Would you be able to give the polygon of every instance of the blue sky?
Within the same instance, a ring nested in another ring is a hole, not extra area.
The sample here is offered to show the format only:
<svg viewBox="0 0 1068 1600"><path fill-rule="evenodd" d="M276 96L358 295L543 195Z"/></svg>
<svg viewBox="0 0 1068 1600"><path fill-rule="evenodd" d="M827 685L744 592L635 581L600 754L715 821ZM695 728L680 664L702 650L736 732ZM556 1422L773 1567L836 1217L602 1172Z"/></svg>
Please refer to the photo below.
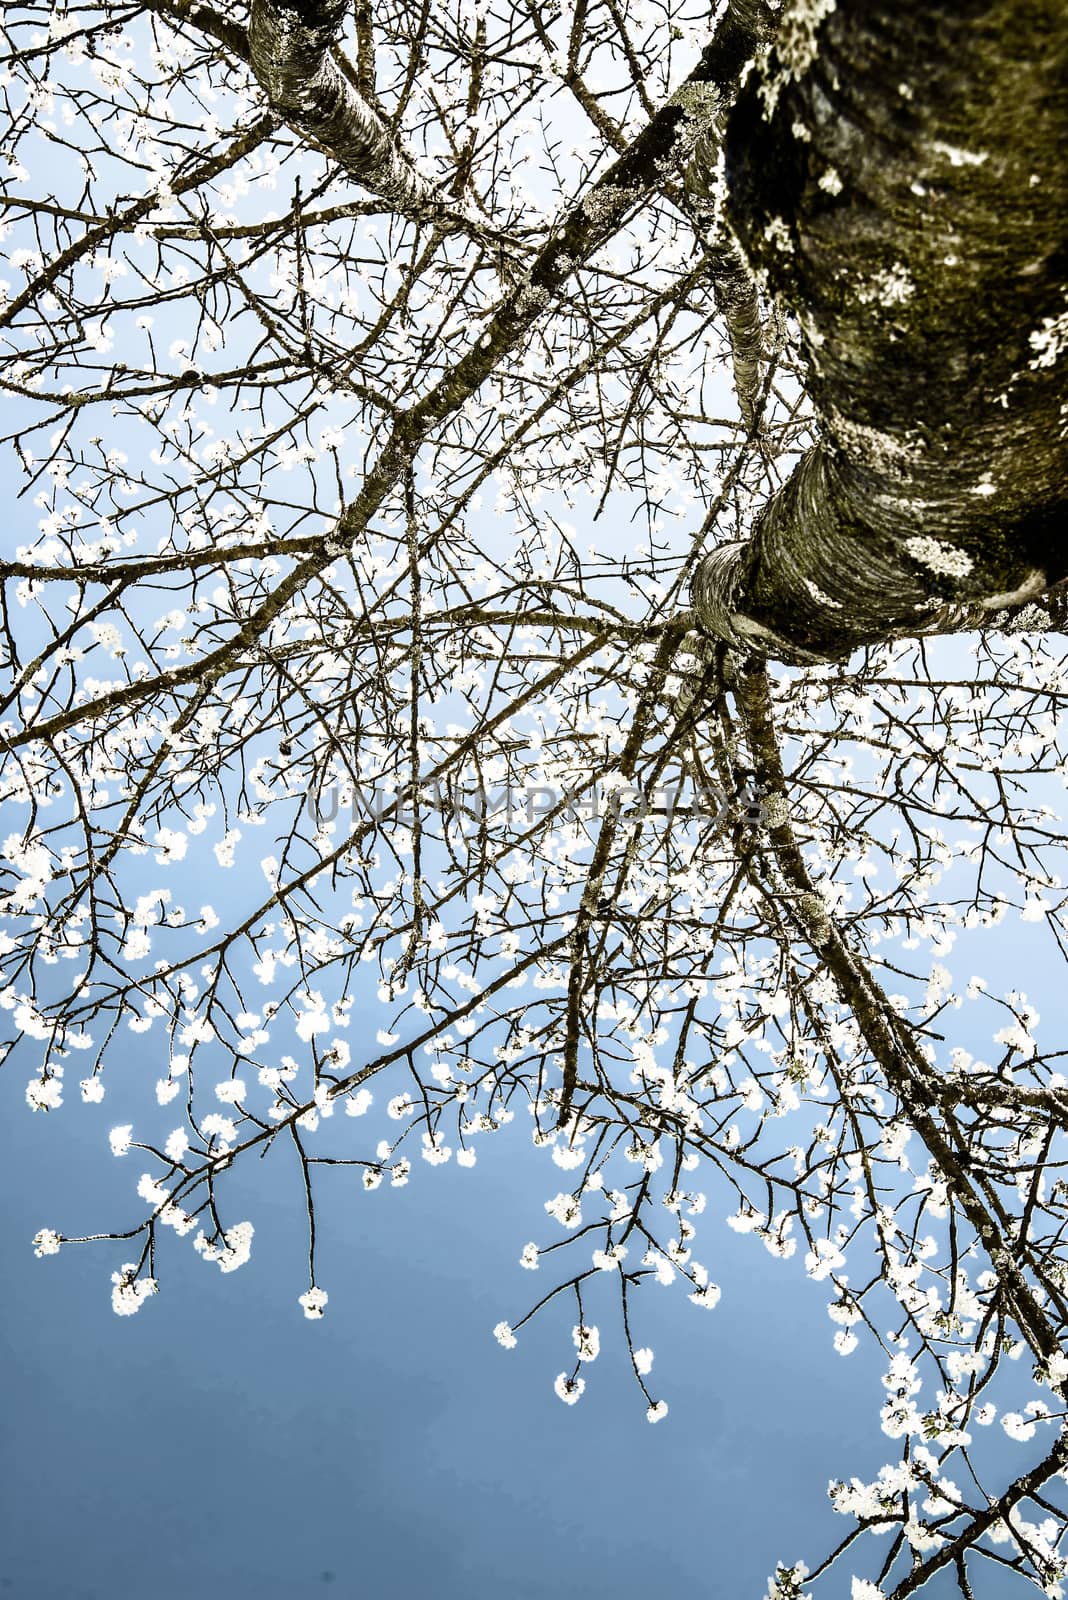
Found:
<svg viewBox="0 0 1068 1600"><path fill-rule="evenodd" d="M14 1074L6 1074L3 1269L9 1295L4 1337L9 1386L3 1421L6 1493L0 1515L1 1574L13 1595L42 1600L110 1600L114 1594L295 1599L320 1595L454 1596L507 1594L526 1600L605 1593L635 1600L653 1590L713 1596L761 1595L769 1567L829 1543L846 1525L827 1510L826 1483L831 1474L874 1472L886 1452L873 1422L881 1393L876 1362L835 1356L821 1286L805 1283L799 1264L774 1262L755 1240L718 1233L716 1271L725 1293L715 1312L698 1310L670 1288L640 1294L639 1317L670 1416L651 1428L619 1347L609 1337L578 1406L562 1407L550 1387L569 1343L570 1315L533 1323L514 1352L501 1351L490 1330L530 1293L517 1253L536 1223L545 1181L545 1160L509 1132L483 1148L478 1170L427 1169L405 1190L364 1193L346 1176L323 1214L323 1276L332 1296L326 1318L309 1323L296 1304L304 1245L300 1217L263 1183L252 1262L227 1279L186 1249L171 1253L163 1289L135 1318L116 1319L109 1298L110 1247L65 1250L57 1259L35 1260L28 1240L46 1218L103 1216L129 1188L129 1157L111 1163L100 1148L111 1114L102 1105L31 1117Z"/></svg>

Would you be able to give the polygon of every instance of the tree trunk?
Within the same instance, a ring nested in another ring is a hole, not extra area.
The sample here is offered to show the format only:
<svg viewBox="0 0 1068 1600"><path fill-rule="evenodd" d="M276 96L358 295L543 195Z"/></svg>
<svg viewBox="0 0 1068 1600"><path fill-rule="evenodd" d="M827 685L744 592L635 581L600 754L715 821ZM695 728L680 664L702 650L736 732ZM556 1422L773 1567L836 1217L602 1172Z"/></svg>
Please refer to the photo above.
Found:
<svg viewBox="0 0 1068 1600"><path fill-rule="evenodd" d="M1068 574L1068 548L1062 535L1068 491L1068 416L1064 377L1068 355L1068 13L1061 0L976 0L959 4L801 0L781 20L774 47L750 75L729 118L726 152L728 216L752 264L796 316L821 438L761 512L749 542L723 547L701 563L693 586L694 607L705 630L747 652L798 660L829 658L889 637L950 630L1038 594Z"/></svg>

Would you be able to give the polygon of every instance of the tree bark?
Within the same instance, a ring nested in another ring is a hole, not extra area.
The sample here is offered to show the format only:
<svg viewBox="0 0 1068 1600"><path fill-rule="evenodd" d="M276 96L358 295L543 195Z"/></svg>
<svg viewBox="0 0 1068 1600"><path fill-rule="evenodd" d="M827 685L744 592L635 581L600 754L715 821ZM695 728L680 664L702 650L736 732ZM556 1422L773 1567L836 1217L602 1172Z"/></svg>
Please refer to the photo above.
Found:
<svg viewBox="0 0 1068 1600"><path fill-rule="evenodd" d="M1068 246L1068 13L1061 0L895 0L798 0L782 18L773 47L747 79L729 118L726 151L728 216L753 267L796 316L820 437L783 488L766 504L747 543L722 547L700 565L693 586L694 608L705 630L743 651L799 661L832 658L881 639L954 629L1037 595L1068 573L1064 524L1068 495Z"/></svg>
<svg viewBox="0 0 1068 1600"><path fill-rule="evenodd" d="M249 17L248 42L250 63L273 108L293 126L320 143L357 182L402 212L433 217L436 200L429 185L397 146L389 129L343 74L331 52L349 9L349 0L252 0Z"/></svg>
<svg viewBox="0 0 1068 1600"><path fill-rule="evenodd" d="M711 181L717 169L730 100L724 96L721 109L696 142L686 176L683 196L689 203L688 210L709 250L716 252L713 289L717 310L725 322L731 349L733 379L742 419L749 429L758 425L757 411L763 338L756 288L748 264L724 218L718 215L717 186ZM774 18L764 0L732 0L723 16L717 33L744 61L754 56L774 30Z"/></svg>

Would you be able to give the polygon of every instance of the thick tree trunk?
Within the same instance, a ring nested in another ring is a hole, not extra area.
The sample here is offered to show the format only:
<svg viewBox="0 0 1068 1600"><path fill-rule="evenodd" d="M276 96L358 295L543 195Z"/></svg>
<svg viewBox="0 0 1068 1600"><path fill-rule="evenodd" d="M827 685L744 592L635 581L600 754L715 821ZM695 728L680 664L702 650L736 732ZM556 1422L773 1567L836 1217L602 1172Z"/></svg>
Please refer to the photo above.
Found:
<svg viewBox="0 0 1068 1600"><path fill-rule="evenodd" d="M750 75L730 116L726 156L729 217L751 262L797 316L821 438L763 510L749 542L715 551L698 569L692 598L703 627L742 650L799 660L839 656L855 646L897 635L948 630L1038 593L1068 574L1065 510L1068 505L1068 245L1068 11L1063 0L894 0L800 0L783 15L774 48Z"/></svg>

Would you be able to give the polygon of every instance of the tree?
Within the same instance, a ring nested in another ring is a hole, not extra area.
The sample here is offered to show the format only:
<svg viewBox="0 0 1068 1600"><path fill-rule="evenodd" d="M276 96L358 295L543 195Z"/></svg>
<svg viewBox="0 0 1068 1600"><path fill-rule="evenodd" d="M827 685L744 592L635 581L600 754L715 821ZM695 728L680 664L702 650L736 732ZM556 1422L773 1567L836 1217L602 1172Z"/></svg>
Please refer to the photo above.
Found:
<svg viewBox="0 0 1068 1600"><path fill-rule="evenodd" d="M732 113L727 154L731 218L753 264L798 312L806 378L819 422L819 440L760 517L744 549L708 558L697 588L702 620L736 645L810 659L915 630L918 611L931 632L959 626L1034 597L1068 572L1060 538L1068 496L1063 378L1057 365L1068 326L1062 229L1068 172L1064 158L1066 40L1061 7L988 4L871 10L816 2L791 18L764 73L749 80Z"/></svg>
<svg viewBox="0 0 1068 1600"><path fill-rule="evenodd" d="M0 318L25 544L5 564L6 718L3 1002L34 1111L59 1107L72 1057L93 1102L135 1037L162 1107L111 1131L112 1151L146 1157L135 1216L112 1277L115 1310L130 1314L163 1282L168 1226L228 1272L248 1258L254 1230L227 1201L234 1173L255 1155L293 1154L309 1225L308 1317L324 1315L314 1222L323 1187L408 1182L414 1157L474 1165L478 1138L523 1114L557 1166L548 1245L527 1244L522 1262L551 1280L525 1317L574 1305L574 1351L555 1388L574 1403L614 1304L651 1421L664 1415L636 1329L638 1286L680 1279L702 1309L720 1296L693 1247L705 1203L828 1286L841 1354L867 1335L888 1359L882 1429L903 1451L875 1482L832 1489L849 1530L827 1561L778 1568L770 1592L788 1600L846 1560L856 1597L907 1596L944 1568L966 1596L985 1565L1061 1593L1066 1341L1064 1086L1026 995L972 980L964 998L941 958L1017 911L1062 950L1061 831L1041 776L1061 773L1063 558L1054 535L1065 500L1063 346L1068 27L1052 0L870 8L851 0L798 0L784 11L735 0L716 21L650 5L251 3L246 17L179 0L8 11L5 80L9 284ZM983 1444L995 1406L1010 1437L1048 1436L1022 1469ZM965 1050L966 1005L995 1014L995 1062ZM224 910L180 903L212 872ZM38 1255L76 1241L44 1227Z"/></svg>

